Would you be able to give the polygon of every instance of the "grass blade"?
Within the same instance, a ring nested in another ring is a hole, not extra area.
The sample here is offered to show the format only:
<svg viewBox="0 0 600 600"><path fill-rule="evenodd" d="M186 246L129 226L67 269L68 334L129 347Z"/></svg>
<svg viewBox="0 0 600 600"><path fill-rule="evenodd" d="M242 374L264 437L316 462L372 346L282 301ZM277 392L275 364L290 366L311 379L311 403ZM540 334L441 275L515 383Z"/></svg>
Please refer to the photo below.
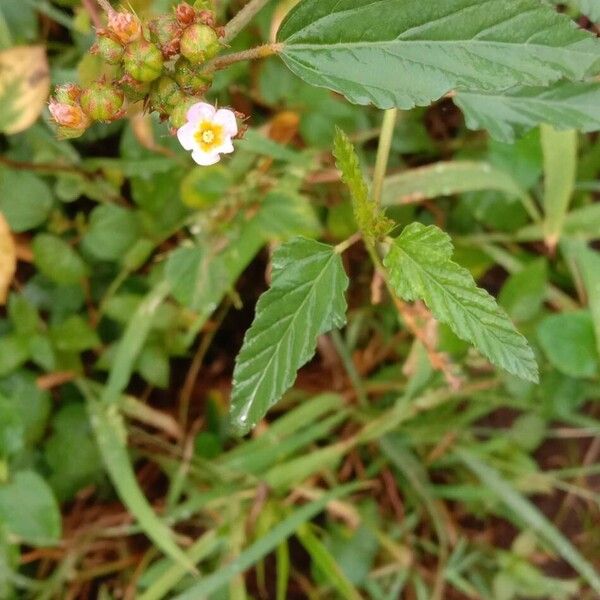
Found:
<svg viewBox="0 0 600 600"><path fill-rule="evenodd" d="M117 403L120 394L128 384L138 355L150 331L156 312L170 291L170 285L166 282L162 282L151 290L138 307L128 325L117 349L113 365L111 369L107 383L101 395L101 401L105 403Z"/></svg>
<svg viewBox="0 0 600 600"><path fill-rule="evenodd" d="M196 584L180 595L176 596L174 600L197 600L208 595L224 586L236 575L245 571L275 549L278 545L291 536L305 523L313 518L323 510L330 501L347 495L358 489L360 485L346 485L337 488L325 494L319 499L309 503L296 510L276 526L266 535L259 539L244 551L234 560Z"/></svg>
<svg viewBox="0 0 600 600"><path fill-rule="evenodd" d="M480 480L485 486L500 498L507 508L549 544L567 562L583 577L596 592L600 594L600 577L594 568L548 519L529 501L504 480L498 472L488 464L483 462L468 450L460 449L455 452L462 461Z"/></svg>
<svg viewBox="0 0 600 600"><path fill-rule="evenodd" d="M85 382L79 380L79 387L85 397L92 427L103 462L120 498L137 520L142 530L162 551L187 570L195 573L195 567L188 557L175 543L173 533L169 527L159 519L138 485L126 446L126 431L122 417L115 405L104 405L96 400Z"/></svg>
<svg viewBox="0 0 600 600"><path fill-rule="evenodd" d="M297 536L304 547L309 554L313 562L329 582L339 593L342 598L349 600L361 600L361 596L343 572L335 559L325 545L314 535L309 526L305 524L297 530Z"/></svg>

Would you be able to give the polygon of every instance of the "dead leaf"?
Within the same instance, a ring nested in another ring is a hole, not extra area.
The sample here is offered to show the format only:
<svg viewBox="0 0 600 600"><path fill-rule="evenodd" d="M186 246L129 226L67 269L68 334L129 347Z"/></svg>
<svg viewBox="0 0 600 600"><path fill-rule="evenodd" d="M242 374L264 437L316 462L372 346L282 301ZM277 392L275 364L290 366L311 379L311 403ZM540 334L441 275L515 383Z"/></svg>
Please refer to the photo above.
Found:
<svg viewBox="0 0 600 600"><path fill-rule="evenodd" d="M1 212L0 215L0 305L5 305L9 289L15 273L17 260L16 255L16 247L9 226Z"/></svg>
<svg viewBox="0 0 600 600"><path fill-rule="evenodd" d="M9 134L14 134L23 131L32 125L38 118L47 100L50 88L50 81L48 63L44 46L18 46L0 52L0 131Z"/></svg>

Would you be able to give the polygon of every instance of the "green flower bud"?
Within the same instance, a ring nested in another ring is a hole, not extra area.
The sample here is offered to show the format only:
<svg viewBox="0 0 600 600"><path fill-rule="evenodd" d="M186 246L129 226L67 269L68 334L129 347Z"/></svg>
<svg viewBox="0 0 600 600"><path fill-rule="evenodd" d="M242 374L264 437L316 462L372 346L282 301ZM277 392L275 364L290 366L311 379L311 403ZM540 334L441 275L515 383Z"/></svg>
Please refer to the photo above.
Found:
<svg viewBox="0 0 600 600"><path fill-rule="evenodd" d="M168 15L164 15L154 19L148 23L148 27L150 31L151 40L159 46L162 52L164 58L168 59L179 54L180 48L180 40L182 32L182 28L175 17Z"/></svg>
<svg viewBox="0 0 600 600"><path fill-rule="evenodd" d="M218 54L220 47L217 34L214 29L207 25L196 23L186 28L183 33L180 44L180 50L182 55L193 63L198 64L206 61Z"/></svg>
<svg viewBox="0 0 600 600"><path fill-rule="evenodd" d="M196 97L188 97L185 101L174 107L170 114L169 123L173 129L178 129L184 125L187 121L187 112L195 103L202 102L202 98Z"/></svg>
<svg viewBox="0 0 600 600"><path fill-rule="evenodd" d="M124 50L121 44L108 36L99 36L96 42L91 49L92 54L97 54L105 60L108 64L115 65L120 63L123 56Z"/></svg>
<svg viewBox="0 0 600 600"><path fill-rule="evenodd" d="M180 57L175 64L174 69L174 76L176 81L182 89L188 93L195 94L199 94L204 92L210 88L214 75L207 73L201 73L196 65L193 65L187 58Z"/></svg>
<svg viewBox="0 0 600 600"><path fill-rule="evenodd" d="M135 79L141 82L150 82L155 80L162 74L164 62L163 56L161 50L154 44L142 38L127 45L124 54L124 65L125 71Z"/></svg>
<svg viewBox="0 0 600 600"><path fill-rule="evenodd" d="M132 102L137 102L142 100L147 97L150 92L151 84L147 82L141 82L135 79L128 74L125 74L118 83L125 94L125 96Z"/></svg>
<svg viewBox="0 0 600 600"><path fill-rule="evenodd" d="M78 85L72 84L64 84L56 87L55 92L55 100L60 103L65 104L74 105L78 103L81 95L82 90Z"/></svg>
<svg viewBox="0 0 600 600"><path fill-rule="evenodd" d="M124 92L112 85L102 82L97 82L92 84L84 90L81 96L81 106L83 110L91 119L99 121L111 121L117 119L122 115L122 111L124 100Z"/></svg>
<svg viewBox="0 0 600 600"><path fill-rule="evenodd" d="M186 96L176 82L168 76L162 76L158 81L153 84L150 96L150 102L153 109L164 114L170 114L176 106L186 101Z"/></svg>

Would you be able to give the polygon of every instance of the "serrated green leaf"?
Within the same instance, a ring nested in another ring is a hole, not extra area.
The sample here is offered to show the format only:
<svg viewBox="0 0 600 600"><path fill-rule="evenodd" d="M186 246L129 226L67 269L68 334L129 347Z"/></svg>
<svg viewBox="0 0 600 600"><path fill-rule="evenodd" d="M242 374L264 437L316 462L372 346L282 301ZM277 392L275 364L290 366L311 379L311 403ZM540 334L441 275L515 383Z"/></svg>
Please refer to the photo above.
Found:
<svg viewBox="0 0 600 600"><path fill-rule="evenodd" d="M438 320L449 325L457 336L472 343L494 364L521 378L538 382L538 370L534 355L525 338L516 330L504 311L499 307L493 297L477 286L470 273L452 260L453 247L450 237L436 227L413 223L407 227L392 245L389 253L384 260L384 265L388 269L391 283L400 297L410 301L420 299L424 301Z"/></svg>
<svg viewBox="0 0 600 600"><path fill-rule="evenodd" d="M549 88L531 87L517 87L505 91L492 93L469 91L462 91L457 94L455 101L465 114L467 126L471 129L485 129L495 138L502 141L510 142L543 123L549 123L559 129L576 129L586 132L597 131L600 127L600 115L598 108L600 101L600 82L575 82L563 81Z"/></svg>
<svg viewBox="0 0 600 600"><path fill-rule="evenodd" d="M580 80L600 68L599 42L583 30L578 30L568 18L536 0L450 0L424 3L420 0L303 0L289 13L278 34L278 41L282 43L281 56L290 69L309 83L341 92L352 102L360 104L372 103L383 109L395 107L409 109L417 105L427 105L452 90L501 91L517 85L547 85L563 77Z"/></svg>
<svg viewBox="0 0 600 600"><path fill-rule="evenodd" d="M484 190L495 190L503 192L513 199L525 197L526 193L511 176L487 163L471 161L454 161L450 162L442 162L406 171L385 178L382 199L382 205L388 206L468 192Z"/></svg>
<svg viewBox="0 0 600 600"><path fill-rule="evenodd" d="M170 255L166 268L166 277L173 287L173 294L178 301L198 312L197 327L201 327L234 285L237 279L267 241L287 238L298 235L317 236L320 231L320 223L309 201L301 194L274 190L265 197L256 215L248 221L242 213L223 239L218 239L208 236L199 239L196 246L179 248Z"/></svg>
<svg viewBox="0 0 600 600"><path fill-rule="evenodd" d="M330 246L304 238L296 238L282 246L274 253L271 288L262 295L258 302L254 322L246 334L242 349L236 361L230 415L232 425L240 434L249 431L294 382L297 370L307 362L314 353L318 336L345 323L346 303L344 295L348 282L340 257Z"/></svg>

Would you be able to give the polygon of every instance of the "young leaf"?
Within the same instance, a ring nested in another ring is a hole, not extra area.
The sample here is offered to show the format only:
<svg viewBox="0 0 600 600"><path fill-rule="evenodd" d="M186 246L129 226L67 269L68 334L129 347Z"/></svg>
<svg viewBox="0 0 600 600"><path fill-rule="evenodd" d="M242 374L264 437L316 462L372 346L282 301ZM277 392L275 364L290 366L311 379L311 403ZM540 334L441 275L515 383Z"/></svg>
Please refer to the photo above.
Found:
<svg viewBox="0 0 600 600"><path fill-rule="evenodd" d="M578 129L588 133L600 129L600 115L598 108L600 101L600 82L573 82L563 81L549 88L531 87L517 87L500 92L460 91L454 100L465 114L467 126L471 129L486 129L496 139L507 142L511 142L542 123L551 123L559 129Z"/></svg>
<svg viewBox="0 0 600 600"><path fill-rule="evenodd" d="M346 302L344 295L348 282L340 257L332 247L304 238L296 238L278 248L273 257L272 283L269 290L262 295L257 304L254 322L246 334L243 346L236 362L230 414L231 423L240 434L250 430L293 383L298 369L310 360L315 350L318 336L345 323Z"/></svg>
<svg viewBox="0 0 600 600"><path fill-rule="evenodd" d="M366 235L375 238L384 235L393 227L393 223L380 214L371 198L369 190L361 170L359 160L353 145L342 129L336 128L333 153L336 159L336 165L341 172L343 181L349 189L352 200L352 205L355 219L359 229Z"/></svg>
<svg viewBox="0 0 600 600"><path fill-rule="evenodd" d="M419 223L413 223L404 229L400 237L396 239L384 261L384 265L388 269L391 283L400 297L410 301L422 298L437 319L448 324L457 336L472 343L494 364L517 376L534 382L538 382L538 370L534 355L525 338L517 332L506 314L496 303L493 297L477 286L470 273L452 260L453 247L449 236L434 226L425 226Z"/></svg>
<svg viewBox="0 0 600 600"><path fill-rule="evenodd" d="M289 14L278 33L278 41L282 43L281 56L291 70L309 83L341 92L353 103L372 104L384 109L395 107L409 109L417 105L428 105L451 90L464 89L489 92L505 90L515 85L547 85L564 77L579 80L600 69L599 42L587 33L574 27L568 17L556 13L553 8L534 0L453 0L425 3L420 0L303 0Z"/></svg>

